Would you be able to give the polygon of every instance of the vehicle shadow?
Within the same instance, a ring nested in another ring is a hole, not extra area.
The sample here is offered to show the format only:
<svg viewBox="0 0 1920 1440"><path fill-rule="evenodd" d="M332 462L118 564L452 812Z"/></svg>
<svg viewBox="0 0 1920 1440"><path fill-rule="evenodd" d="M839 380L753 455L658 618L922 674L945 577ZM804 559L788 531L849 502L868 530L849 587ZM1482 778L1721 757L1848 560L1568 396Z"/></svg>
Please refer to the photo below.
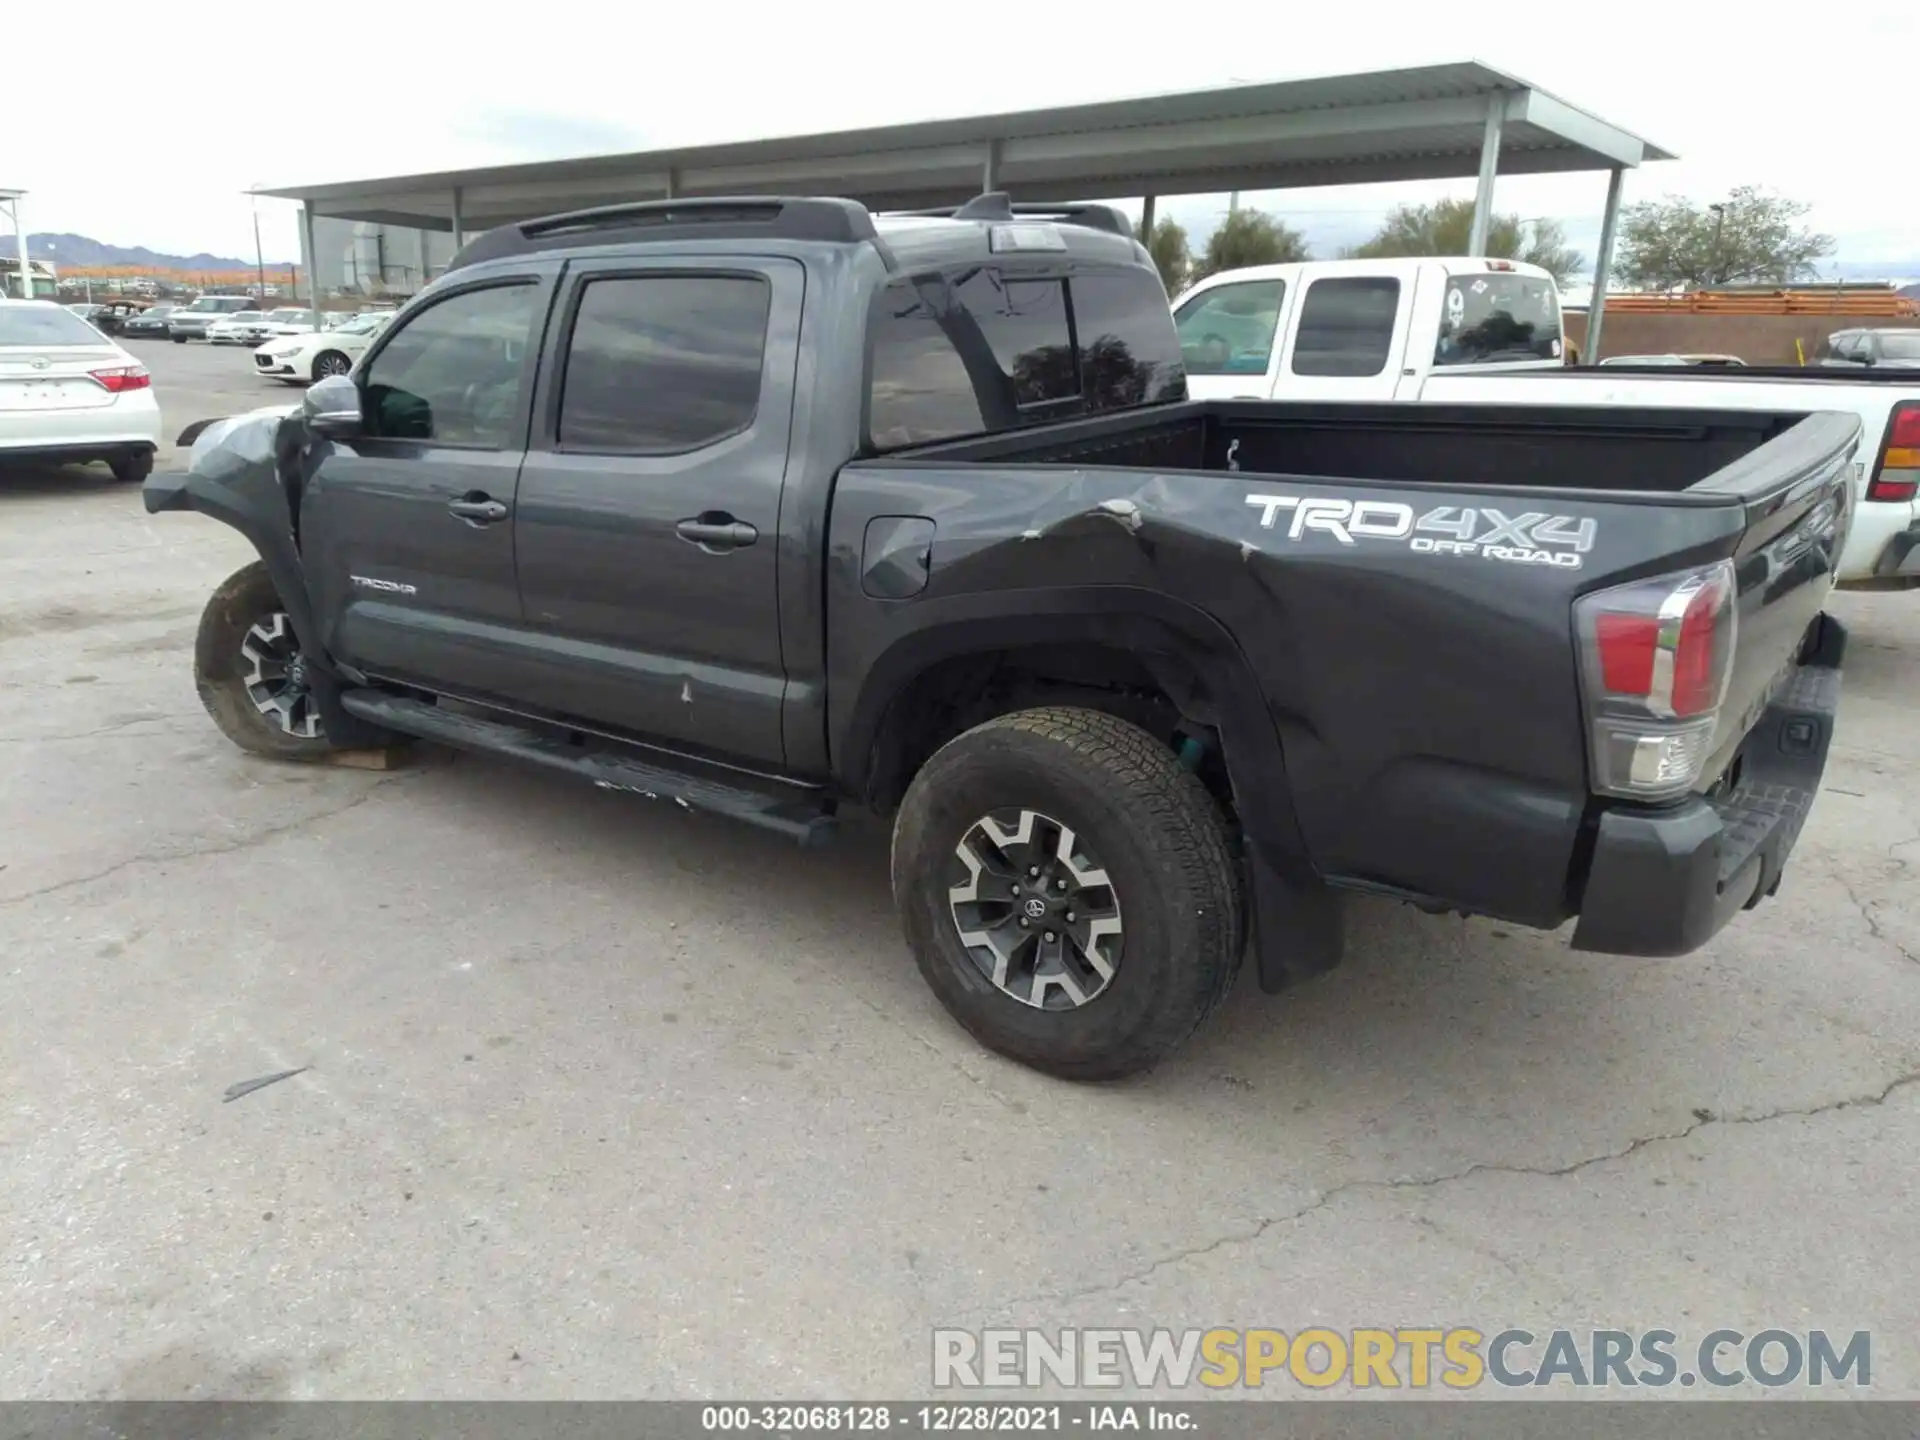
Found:
<svg viewBox="0 0 1920 1440"><path fill-rule="evenodd" d="M74 464L57 464L0 461L0 500L13 496L67 494L87 494L116 489L138 494L138 486L123 484L115 479L104 463Z"/></svg>
<svg viewBox="0 0 1920 1440"><path fill-rule="evenodd" d="M1710 961L1637 960L1572 953L1563 934L1530 932L1497 922L1430 916L1393 902L1349 896L1346 960L1338 969L1277 997L1261 993L1249 962L1225 1005L1182 1051L1149 1076L1077 1093L1175 1113L1203 1103L1216 1123L1272 1123L1276 1108L1299 1114L1322 1105L1350 1126L1375 1127L1398 1108L1404 1120L1444 1133L1448 1114L1461 1111L1462 1133L1496 1123L1551 1135L1556 1113L1593 1112L1609 1086L1645 1092L1662 1108L1705 1102L1659 1077L1686 1073L1710 1033L1741 1033L1749 992L1734 1006L1703 979ZM836 845L811 851L729 822L591 791L490 758L462 756L429 782L437 791L455 787L469 817L576 855L588 853L698 913L711 910L718 926L750 910L754 929L787 942L753 960L786 973L812 966L821 985L834 987L1016 1097L1059 1088L1060 1083L990 1055L945 1015L924 986L900 932L890 893L887 822L858 813L848 816ZM590 884L607 883L598 865Z"/></svg>

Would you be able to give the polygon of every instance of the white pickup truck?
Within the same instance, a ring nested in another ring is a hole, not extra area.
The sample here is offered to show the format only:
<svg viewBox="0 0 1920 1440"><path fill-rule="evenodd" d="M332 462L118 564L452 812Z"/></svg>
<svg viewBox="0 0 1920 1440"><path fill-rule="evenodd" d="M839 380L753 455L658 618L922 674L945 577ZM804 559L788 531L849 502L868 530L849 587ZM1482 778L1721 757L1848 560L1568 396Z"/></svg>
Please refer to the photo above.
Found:
<svg viewBox="0 0 1920 1440"><path fill-rule="evenodd" d="M1501 259L1435 258L1307 262L1230 270L1197 283L1175 302L1174 310L1193 397L1404 401L1428 404L1522 404L1795 412L1844 411L1859 415L1863 438L1855 487L1856 515L1839 568L1839 582L1849 587L1903 589L1920 585L1920 372L1887 368L1746 367L1736 370L1627 366L1569 367L1556 283L1539 267Z"/></svg>

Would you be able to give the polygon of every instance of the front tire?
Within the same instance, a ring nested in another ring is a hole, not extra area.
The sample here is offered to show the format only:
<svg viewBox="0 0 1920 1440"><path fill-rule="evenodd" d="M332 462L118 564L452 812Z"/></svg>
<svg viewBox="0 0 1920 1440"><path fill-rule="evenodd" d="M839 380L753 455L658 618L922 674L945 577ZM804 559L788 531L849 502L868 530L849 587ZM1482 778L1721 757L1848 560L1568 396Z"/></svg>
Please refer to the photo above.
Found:
<svg viewBox="0 0 1920 1440"><path fill-rule="evenodd" d="M176 335L169 337L174 344L183 345L187 343L187 336Z"/></svg>
<svg viewBox="0 0 1920 1440"><path fill-rule="evenodd" d="M348 374L352 367L352 360L340 351L327 350L316 356L312 364L312 376L315 381Z"/></svg>
<svg viewBox="0 0 1920 1440"><path fill-rule="evenodd" d="M294 632L263 562L256 562L237 571L216 589L203 611L196 639L194 673L199 698L220 730L237 746L254 754L290 760L318 760L334 750L391 744L396 738L338 710L322 682L300 655Z"/></svg>
<svg viewBox="0 0 1920 1440"><path fill-rule="evenodd" d="M1021 711L988 721L947 743L916 774L895 821L892 858L893 891L921 973L955 1019L990 1049L1061 1078L1105 1081L1148 1070L1181 1045L1225 997L1240 961L1243 933L1239 877L1220 810L1197 778L1145 730L1102 712L1065 707Z"/></svg>

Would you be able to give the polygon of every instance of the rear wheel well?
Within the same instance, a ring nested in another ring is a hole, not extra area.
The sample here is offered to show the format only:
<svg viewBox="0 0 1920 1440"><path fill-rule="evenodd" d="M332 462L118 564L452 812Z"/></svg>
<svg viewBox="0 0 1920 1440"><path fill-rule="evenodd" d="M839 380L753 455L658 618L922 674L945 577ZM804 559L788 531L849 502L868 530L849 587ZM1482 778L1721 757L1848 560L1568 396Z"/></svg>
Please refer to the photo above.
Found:
<svg viewBox="0 0 1920 1440"><path fill-rule="evenodd" d="M1223 805L1231 800L1210 694L1200 673L1185 658L1173 653L1139 653L1103 643L1063 642L1014 647L947 658L918 673L891 699L874 736L866 779L866 799L885 814L898 805L914 775L937 750L960 733L1005 713L1065 704L1103 712L1131 722L1178 751Z"/></svg>

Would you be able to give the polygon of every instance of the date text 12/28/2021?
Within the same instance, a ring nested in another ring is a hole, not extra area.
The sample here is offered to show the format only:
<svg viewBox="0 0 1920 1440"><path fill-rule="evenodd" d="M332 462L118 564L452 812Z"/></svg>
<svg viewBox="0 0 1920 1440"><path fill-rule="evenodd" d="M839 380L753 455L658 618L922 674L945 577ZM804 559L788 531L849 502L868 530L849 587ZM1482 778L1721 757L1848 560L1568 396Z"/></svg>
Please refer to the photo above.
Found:
<svg viewBox="0 0 1920 1440"><path fill-rule="evenodd" d="M1200 1429L1196 1406L1084 1402L1072 1404L1033 1404L949 1403L913 1406L880 1404L743 1404L703 1406L701 1413L702 1431L775 1434L853 1432L990 1433L1088 1431L1147 1431L1195 1433Z"/></svg>

